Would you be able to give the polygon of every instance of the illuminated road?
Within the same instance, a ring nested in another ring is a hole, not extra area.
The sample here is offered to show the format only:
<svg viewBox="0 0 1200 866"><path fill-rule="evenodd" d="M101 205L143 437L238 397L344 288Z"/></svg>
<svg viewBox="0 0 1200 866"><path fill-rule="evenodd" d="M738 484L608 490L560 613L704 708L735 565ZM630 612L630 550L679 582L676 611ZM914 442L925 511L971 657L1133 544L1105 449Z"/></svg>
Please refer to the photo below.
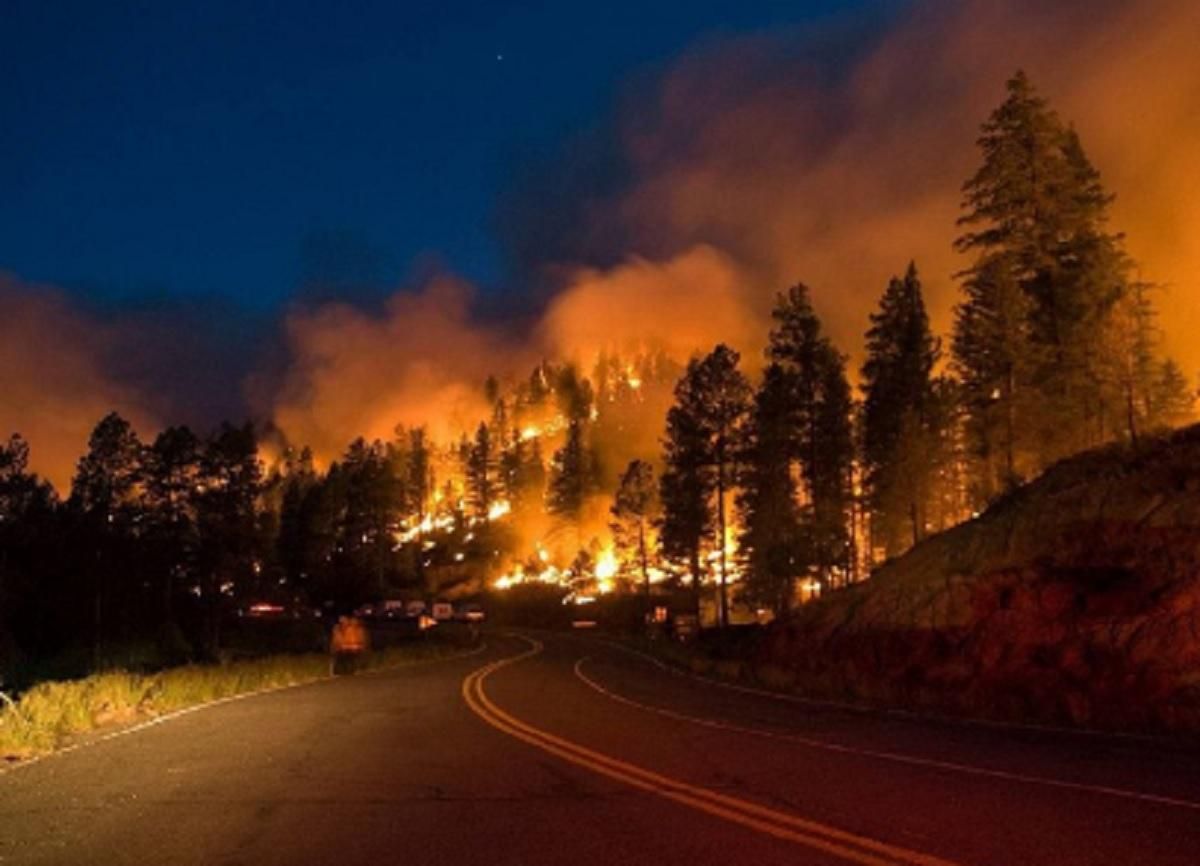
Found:
<svg viewBox="0 0 1200 866"><path fill-rule="evenodd" d="M943 724L813 707L721 688L670 672L599 641L569 636L523 639L493 636L483 654L296 688L213 707L0 774L0 864L205 864L211 866L326 863L533 864L923 864L1195 864L1200 853L1200 754L1139 741Z"/></svg>

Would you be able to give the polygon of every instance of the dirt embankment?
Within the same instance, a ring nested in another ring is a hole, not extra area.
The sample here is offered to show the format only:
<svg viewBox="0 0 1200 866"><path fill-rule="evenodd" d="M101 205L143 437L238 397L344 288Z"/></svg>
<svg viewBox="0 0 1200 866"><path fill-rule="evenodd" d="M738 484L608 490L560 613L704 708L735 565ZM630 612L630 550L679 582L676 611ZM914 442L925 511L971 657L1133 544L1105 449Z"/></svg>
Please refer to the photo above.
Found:
<svg viewBox="0 0 1200 866"><path fill-rule="evenodd" d="M1090 452L1056 465L1035 481L1005 498L975 520L932 538L880 568L871 580L805 607L788 623L775 628L763 647L764 661L787 668L799 687L809 693L1021 721L1077 724L1091 727L1200 733L1200 424L1162 438Z"/></svg>

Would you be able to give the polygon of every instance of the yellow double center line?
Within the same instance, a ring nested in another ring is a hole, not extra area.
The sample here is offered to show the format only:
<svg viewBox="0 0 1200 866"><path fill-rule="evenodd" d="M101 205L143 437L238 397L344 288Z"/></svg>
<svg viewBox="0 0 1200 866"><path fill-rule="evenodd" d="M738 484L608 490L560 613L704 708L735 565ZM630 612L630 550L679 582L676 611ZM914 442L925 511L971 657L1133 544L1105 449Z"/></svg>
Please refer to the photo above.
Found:
<svg viewBox="0 0 1200 866"><path fill-rule="evenodd" d="M462 683L462 694L469 708L492 727L580 767L692 808L781 839L810 847L849 861L870 866L896 866L901 863L922 866L957 866L950 861L891 845L665 776L595 751L522 722L495 705L484 692L484 680L497 670L542 652L541 642L526 639L531 643L531 649L518 655L494 662L468 675Z"/></svg>

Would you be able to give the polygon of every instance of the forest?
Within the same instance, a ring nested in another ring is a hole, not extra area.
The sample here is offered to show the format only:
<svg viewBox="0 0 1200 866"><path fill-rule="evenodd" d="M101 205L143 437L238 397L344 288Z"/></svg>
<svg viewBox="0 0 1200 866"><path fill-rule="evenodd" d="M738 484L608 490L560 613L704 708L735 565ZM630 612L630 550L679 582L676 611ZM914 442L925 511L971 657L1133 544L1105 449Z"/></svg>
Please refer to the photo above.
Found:
<svg viewBox="0 0 1200 866"><path fill-rule="evenodd" d="M28 469L31 446L16 432L0 448L0 675L35 661L69 673L139 657L160 660L217 656L228 623L259 608L327 618L386 598L476 598L530 585L552 588L567 604L586 605L603 595L686 598L713 625L783 616L806 599L869 578L873 568L934 534L961 523L1064 457L1112 441L1132 441L1191 418L1196 385L1163 350L1154 307L1158 286L1144 279L1108 216L1113 198L1074 130L1019 72L978 133L978 169L964 181L956 247L964 261L951 333L934 334L925 306L919 263L899 261L865 327L865 352L857 370L827 336L804 283L779 288L762 358L746 358L724 343L679 359L652 345L621 345L585 362L548 358L522 377L492 377L479 384L491 413L453 441L435 441L424 427L397 428L388 441L353 440L337 460L322 466L303 442L288 442L267 425L227 423L206 434L171 426L147 441L115 412L98 421L68 489L60 492Z"/></svg>

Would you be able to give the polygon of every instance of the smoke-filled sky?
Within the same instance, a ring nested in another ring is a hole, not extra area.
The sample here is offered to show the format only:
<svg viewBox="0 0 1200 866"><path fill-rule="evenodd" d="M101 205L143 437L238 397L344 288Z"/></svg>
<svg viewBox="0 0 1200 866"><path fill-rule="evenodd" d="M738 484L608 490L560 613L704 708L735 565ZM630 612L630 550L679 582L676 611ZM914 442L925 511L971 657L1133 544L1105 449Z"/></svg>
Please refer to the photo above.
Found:
<svg viewBox="0 0 1200 866"><path fill-rule="evenodd" d="M1200 59L1200 6L1191 0L930 0L926 2L829 2L817 3L680 4L616 3L581 11L570 5L355 4L354 15L333 4L6 4L0 38L0 296L0 434L19 429L31 439L36 467L62 485L96 418L110 405L131 415L146 433L175 420L201 425L247 413L329 456L356 434L386 435L398 421L452 429L478 412L482 377L521 369L543 356L588 356L608 343L657 338L681 355L726 339L756 357L773 293L802 279L842 349L856 357L868 313L889 277L915 258L924 276L936 326L947 327L956 291L952 275L963 264L951 250L960 185L975 164L974 135L1019 65L1073 124L1117 199L1113 217L1147 278L1160 283L1166 344L1193 374L1200 364Z"/></svg>

